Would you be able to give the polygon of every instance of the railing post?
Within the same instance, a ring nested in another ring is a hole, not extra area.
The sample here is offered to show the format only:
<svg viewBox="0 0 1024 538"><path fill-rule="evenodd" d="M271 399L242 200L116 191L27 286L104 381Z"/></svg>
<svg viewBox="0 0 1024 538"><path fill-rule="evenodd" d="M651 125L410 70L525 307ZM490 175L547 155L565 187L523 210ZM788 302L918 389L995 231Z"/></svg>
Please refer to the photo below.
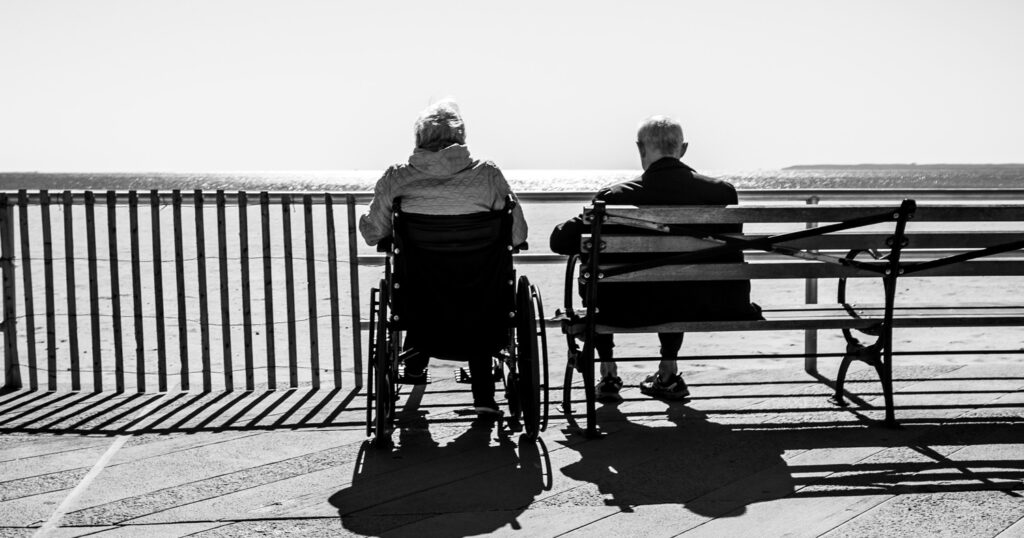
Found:
<svg viewBox="0 0 1024 538"><path fill-rule="evenodd" d="M348 211L347 215L349 262L352 314L351 320L352 324L354 357L354 368L355 386L357 390L363 387L362 376L362 367L360 294L358 253L355 214L356 216L355 196L348 193L347 198Z"/></svg>
<svg viewBox="0 0 1024 538"><path fill-rule="evenodd" d="M817 355L818 351L817 340L817 330L813 329L805 329L805 352L804 368L807 373L811 375L817 374ZM814 278L809 278L805 280L805 304L818 304L818 279ZM820 200L818 196L813 195L806 200L807 205L817 205ZM819 223L806 223L806 229L815 228Z"/></svg>
<svg viewBox="0 0 1024 538"><path fill-rule="evenodd" d="M0 199L0 272L2 272L3 296L3 314L2 324L4 336L4 359L5 377L4 390L13 390L22 388L18 350L17 351L15 277L13 260L14 256L14 246L13 223L7 194L1 194Z"/></svg>

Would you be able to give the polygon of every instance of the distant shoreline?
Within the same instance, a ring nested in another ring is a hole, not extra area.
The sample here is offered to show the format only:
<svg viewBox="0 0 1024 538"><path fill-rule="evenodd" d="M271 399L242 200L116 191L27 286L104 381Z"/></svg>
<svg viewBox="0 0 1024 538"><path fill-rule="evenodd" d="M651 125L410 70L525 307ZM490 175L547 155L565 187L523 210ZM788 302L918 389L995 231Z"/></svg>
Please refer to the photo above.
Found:
<svg viewBox="0 0 1024 538"><path fill-rule="evenodd" d="M1024 163L999 163L985 164L981 163L969 164L946 164L938 163L928 164L906 163L867 163L863 164L805 164L788 166L780 169L786 171L815 170L900 170L908 169L913 170L936 170L992 168L1011 169L1024 168Z"/></svg>

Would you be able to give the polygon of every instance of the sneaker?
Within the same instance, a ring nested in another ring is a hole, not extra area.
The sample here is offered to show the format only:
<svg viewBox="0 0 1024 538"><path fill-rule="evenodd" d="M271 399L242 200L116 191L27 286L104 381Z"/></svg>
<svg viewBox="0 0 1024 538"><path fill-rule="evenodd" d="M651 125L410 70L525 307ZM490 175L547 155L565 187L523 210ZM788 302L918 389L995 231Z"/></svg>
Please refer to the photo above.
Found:
<svg viewBox="0 0 1024 538"><path fill-rule="evenodd" d="M619 393L623 385L621 378L617 376L607 375L598 384L596 388L596 397L597 401L605 403L618 402L622 399Z"/></svg>
<svg viewBox="0 0 1024 538"><path fill-rule="evenodd" d="M653 397L669 400L685 400L689 395L689 391L684 380L677 374L673 374L667 381L661 381L659 375L656 373L647 377L639 386L642 393Z"/></svg>

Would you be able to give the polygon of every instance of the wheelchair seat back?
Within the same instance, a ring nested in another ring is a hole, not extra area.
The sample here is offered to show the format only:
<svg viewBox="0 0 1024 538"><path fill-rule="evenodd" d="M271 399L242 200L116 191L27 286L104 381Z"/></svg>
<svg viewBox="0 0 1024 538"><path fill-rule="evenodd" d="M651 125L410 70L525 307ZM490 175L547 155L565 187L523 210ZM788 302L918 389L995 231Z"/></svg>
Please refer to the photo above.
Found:
<svg viewBox="0 0 1024 538"><path fill-rule="evenodd" d="M511 199L502 210L459 215L431 215L401 212L399 199L393 205L394 244L391 254L394 267L391 280L391 308L397 317L392 319L398 328L407 331L410 345L429 356L463 361L482 354L492 355L508 345L510 329L514 323L515 297L512 238Z"/></svg>

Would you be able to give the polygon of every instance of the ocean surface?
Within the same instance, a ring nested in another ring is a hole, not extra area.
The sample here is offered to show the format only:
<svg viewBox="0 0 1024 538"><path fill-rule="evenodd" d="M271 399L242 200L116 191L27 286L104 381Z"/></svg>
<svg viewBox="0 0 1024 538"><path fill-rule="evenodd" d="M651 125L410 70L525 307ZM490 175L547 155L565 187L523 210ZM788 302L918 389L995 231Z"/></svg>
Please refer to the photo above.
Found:
<svg viewBox="0 0 1024 538"><path fill-rule="evenodd" d="M341 170L335 171L212 172L96 173L34 173L0 172L0 189L70 189L117 190L221 189L228 190L371 191L375 182L382 174L382 170ZM776 169L752 170L699 170L705 174L728 180L741 189L831 188L1024 188L1024 164L978 165L880 165L807 165ZM504 173L514 191L593 191L605 186L636 177L640 170L571 170L505 169Z"/></svg>

